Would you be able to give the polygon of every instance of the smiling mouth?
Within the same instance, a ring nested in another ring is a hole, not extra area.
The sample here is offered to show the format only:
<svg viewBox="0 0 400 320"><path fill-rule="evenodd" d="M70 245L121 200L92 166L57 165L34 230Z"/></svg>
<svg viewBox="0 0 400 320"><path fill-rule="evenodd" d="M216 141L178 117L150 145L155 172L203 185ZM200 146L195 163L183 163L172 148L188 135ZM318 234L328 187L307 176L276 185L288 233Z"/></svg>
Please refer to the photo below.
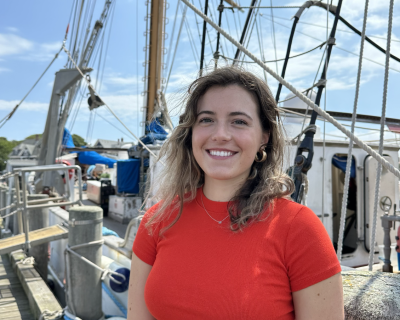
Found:
<svg viewBox="0 0 400 320"><path fill-rule="evenodd" d="M232 156L238 152L226 151L209 150L207 150L208 153L213 156L222 157L228 157Z"/></svg>

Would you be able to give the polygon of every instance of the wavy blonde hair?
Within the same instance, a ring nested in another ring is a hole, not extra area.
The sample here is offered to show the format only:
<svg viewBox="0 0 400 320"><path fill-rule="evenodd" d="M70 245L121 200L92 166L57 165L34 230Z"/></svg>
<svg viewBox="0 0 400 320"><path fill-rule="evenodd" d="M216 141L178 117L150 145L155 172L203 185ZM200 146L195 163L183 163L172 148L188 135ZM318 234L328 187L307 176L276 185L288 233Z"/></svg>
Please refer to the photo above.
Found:
<svg viewBox="0 0 400 320"><path fill-rule="evenodd" d="M180 117L179 125L175 128L170 137L164 144L160 150L159 159L163 159L165 166L158 181L158 189L153 197L158 200L162 200L152 216L146 225L149 229L154 224L168 218L176 209L179 213L172 222L162 232L173 226L180 217L185 202L194 200L198 188L204 184L204 173L196 161L192 149L192 129L197 119L197 105L200 98L212 87L217 86L226 87L232 85L240 86L256 97L258 104L259 117L264 131L269 133L269 139L265 149L267 156L266 162L253 162L249 179L245 182L230 201L227 208L230 216L230 226L233 231L241 230L251 222L259 220L265 210L272 207L275 198L286 197L292 193L294 188L292 180L283 171L285 136L277 105L266 83L253 74L235 66L230 66L217 69L198 78L189 86L184 99L184 111Z"/></svg>

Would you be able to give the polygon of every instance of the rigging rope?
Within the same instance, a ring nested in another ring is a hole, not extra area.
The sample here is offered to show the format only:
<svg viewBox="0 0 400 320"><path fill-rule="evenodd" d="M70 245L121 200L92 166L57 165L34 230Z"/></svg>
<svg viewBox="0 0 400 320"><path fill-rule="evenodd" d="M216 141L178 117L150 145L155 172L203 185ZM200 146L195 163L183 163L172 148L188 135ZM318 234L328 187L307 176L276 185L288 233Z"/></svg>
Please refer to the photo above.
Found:
<svg viewBox="0 0 400 320"><path fill-rule="evenodd" d="M400 171L391 164L356 136L339 123L338 121L328 114L312 101L295 88L291 83L282 78L266 65L259 59L234 39L224 30L220 28L194 6L187 0L180 0L183 2L197 14L205 20L231 42L242 51L250 58L257 62L258 65L263 68L277 80L280 82L296 95L297 97L308 105L322 117L331 123L351 139L355 141L357 145L373 157L387 169L397 177L400 178Z"/></svg>
<svg viewBox="0 0 400 320"><path fill-rule="evenodd" d="M274 20L272 0L270 0L271 6L272 25L273 43L275 56L276 66L276 71L277 75L279 73L278 69L277 56L276 42L275 33L275 27Z"/></svg>
<svg viewBox="0 0 400 320"><path fill-rule="evenodd" d="M321 207L321 219L323 224L325 225L325 171L325 162L326 140L326 122L324 119L323 124L323 146L322 167L322 186ZM327 0L327 8L328 6L327 14L326 19L327 17L326 26L326 43L328 43L329 39L329 0ZM327 103L327 84L325 84L324 97L324 110L326 113ZM328 67L328 60L325 60L325 69L329 68Z"/></svg>
<svg viewBox="0 0 400 320"><path fill-rule="evenodd" d="M229 22L228 16L229 15L225 14L224 15L226 21L226 25L227 23L229 33L232 34ZM230 47L232 51L232 56L234 56L234 49L232 45ZM226 44L227 50L227 54L228 52L228 47ZM224 37L223 39L226 41L226 40ZM194 16L197 17L197 15Z"/></svg>
<svg viewBox="0 0 400 320"><path fill-rule="evenodd" d="M327 41L325 41L319 45L305 52L295 55L289 57L289 59L296 58L311 52L319 48L321 49L323 45L325 45ZM264 63L271 63L276 62L283 61L286 59L284 58L281 59L264 61L264 59L262 59ZM232 60L235 60L221 55L220 55L219 56L224 58L225 59L234 61ZM251 61L242 61L245 63L249 63L253 64L257 62Z"/></svg>
<svg viewBox="0 0 400 320"><path fill-rule="evenodd" d="M197 50L196 49L195 42L194 42L190 28L188 24L187 18L185 16L185 26L186 30L189 40L190 45L193 55L196 65L197 69L199 68L198 63L198 59L199 59Z"/></svg>
<svg viewBox="0 0 400 320"><path fill-rule="evenodd" d="M249 45L249 43L251 39L252 34L258 13L259 9L255 9L257 10L251 17L250 24L253 17L254 19L252 26L248 35L246 33L247 40L246 49ZM244 54L242 61L241 60L242 66L245 61L246 56Z"/></svg>
<svg viewBox="0 0 400 320"><path fill-rule="evenodd" d="M260 27L258 23L258 21L256 18L256 27L258 43L259 44L260 56L263 61L265 61L264 50L263 42L261 37L260 36ZM266 72L267 71L263 70L264 79L267 84L267 77Z"/></svg>
<svg viewBox="0 0 400 320"><path fill-rule="evenodd" d="M308 25L326 29L326 26L316 24L312 23L304 22L305 21L300 21L297 23ZM366 36L366 37L373 38L381 39L383 40L387 40L387 37L383 37L371 35ZM356 32L337 28L337 31L345 32L346 33L353 34ZM281 17L274 15L274 19L278 19L282 20L291 21L291 19L289 19ZM400 40L395 39L391 39L392 42L400 42ZM270 16L271 15L265 14L266 16Z"/></svg>
<svg viewBox="0 0 400 320"><path fill-rule="evenodd" d="M158 159L157 155L146 146L135 134L131 132L131 131L113 111L103 99L101 99L106 107L113 115L125 128L138 142L144 148L152 155L157 159ZM88 86L92 89L94 93L100 97L89 81L84 75L80 68L78 67L76 63L72 58L70 54L70 53L64 45L63 49L67 54L69 58L82 77L88 84ZM160 160L158 160L158 161L164 165L164 163Z"/></svg>
<svg viewBox="0 0 400 320"><path fill-rule="evenodd" d="M176 23L177 19L175 18L178 16L178 12L180 4L180 0L178 0L176 8L175 17L173 24L171 36L169 45L168 49L168 53L166 62L166 66L169 66L169 62L171 57L172 47L175 31ZM164 76L165 78L165 75Z"/></svg>
<svg viewBox="0 0 400 320"><path fill-rule="evenodd" d="M350 140L346 166L345 177L345 181L343 193L341 212L339 232L339 236L337 244L337 256L340 263L342 260L342 254L343 238L345 226L347 211L346 209L348 196L351 168L352 158L353 160L352 152L353 146L353 142L354 141ZM365 35L367 20L369 0L366 0L365 3L364 16L362 33L361 37L360 52L358 68L356 86L354 104L351 125L351 132L354 133L355 127L357 109L359 93L361 76L363 55L364 51Z"/></svg>
<svg viewBox="0 0 400 320"><path fill-rule="evenodd" d="M176 54L179 43L179 41L183 26L184 23L187 10L187 7L184 7L182 15L182 18L178 33L174 51L172 59L170 68L169 69L168 77L167 78L165 87L164 92L166 92L171 74L173 66L175 59Z"/></svg>
<svg viewBox="0 0 400 320"><path fill-rule="evenodd" d="M138 35L139 31L138 22L138 1L136 1L136 63L136 72L137 76L136 83L136 98L137 116L137 120L138 124L142 123L141 122L140 116L139 99L140 92L139 91L139 52ZM138 131L138 136L140 136L140 126L141 125L137 125Z"/></svg>
<svg viewBox="0 0 400 320"><path fill-rule="evenodd" d="M66 33L62 46L60 49L55 55L53 59L43 72L38 79L31 88L22 99L13 109L12 111L1 120L0 121L0 130L2 127L7 121L11 118L18 108L23 102L35 87L37 85L44 75L48 70L53 63L58 57L59 53L61 52L66 41L68 32L68 27Z"/></svg>
<svg viewBox="0 0 400 320"><path fill-rule="evenodd" d="M335 47L340 50L348 53L358 57L359 55L343 48L339 46L336 43ZM304 35L308 37L322 42L323 40L317 38L306 33L296 30L296 33L299 33ZM384 66L386 66L385 65L371 59L364 57L364 59L379 65ZM274 21L274 23L282 26L286 28L290 29L290 27L284 24ZM388 68L397 72L400 72L400 70L390 67ZM261 14L260 14L263 18L268 20L271 21L269 18ZM392 55L391 55L391 57L398 58Z"/></svg>
<svg viewBox="0 0 400 320"><path fill-rule="evenodd" d="M387 91L389 74L390 52L392 30L393 10L394 0L390 0L389 12L388 27L388 32L386 54L384 83L383 96L383 102L381 120L380 142L379 145L379 154L382 158L385 120L386 111ZM378 161L375 191L373 218L373 220L370 241L369 268L371 272L374 260L375 244L377 217L377 213L378 207L381 177L382 168L382 164Z"/></svg>

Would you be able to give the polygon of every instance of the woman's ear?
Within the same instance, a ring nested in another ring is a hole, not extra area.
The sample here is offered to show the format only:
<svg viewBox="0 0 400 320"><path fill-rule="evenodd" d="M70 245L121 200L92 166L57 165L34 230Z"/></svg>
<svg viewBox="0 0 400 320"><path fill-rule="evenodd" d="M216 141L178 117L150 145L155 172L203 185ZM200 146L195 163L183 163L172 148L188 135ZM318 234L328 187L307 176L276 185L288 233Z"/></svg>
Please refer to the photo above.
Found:
<svg viewBox="0 0 400 320"><path fill-rule="evenodd" d="M268 132L263 132L262 137L261 144L263 145L267 145L269 141L270 133Z"/></svg>

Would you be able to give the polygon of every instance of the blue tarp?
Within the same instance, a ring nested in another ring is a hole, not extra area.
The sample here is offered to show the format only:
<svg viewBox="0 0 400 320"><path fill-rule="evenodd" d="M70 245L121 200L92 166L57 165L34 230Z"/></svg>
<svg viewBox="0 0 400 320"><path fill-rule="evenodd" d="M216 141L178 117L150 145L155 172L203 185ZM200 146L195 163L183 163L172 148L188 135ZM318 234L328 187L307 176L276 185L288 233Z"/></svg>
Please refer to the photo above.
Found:
<svg viewBox="0 0 400 320"><path fill-rule="evenodd" d="M102 235L105 236L113 235L114 236L119 237L119 235L114 231L107 228L103 226L102 229Z"/></svg>
<svg viewBox="0 0 400 320"><path fill-rule="evenodd" d="M130 159L126 160L117 160L117 185L118 193L132 193L136 194L139 193L139 184L141 159Z"/></svg>
<svg viewBox="0 0 400 320"><path fill-rule="evenodd" d="M111 168L113 167L114 163L116 163L116 160L108 158L108 157L101 156L101 155L94 151L75 151L78 155L78 159L80 163L90 165L100 164L104 164ZM72 136L68 129L65 128L64 130L62 143L63 147L70 148L74 148L75 146L73 142Z"/></svg>
<svg viewBox="0 0 400 320"><path fill-rule="evenodd" d="M166 135L168 134L165 130L160 124L157 119L153 121L147 126L146 127L146 131L149 131L156 134L161 134Z"/></svg>
<svg viewBox="0 0 400 320"><path fill-rule="evenodd" d="M141 137L140 139L143 143L147 145L148 144L154 144L155 140L166 140L167 136L168 135L162 134L156 134L151 132L146 135Z"/></svg>
<svg viewBox="0 0 400 320"><path fill-rule="evenodd" d="M65 128L64 130L62 143L63 147L67 147L74 148L75 146L73 142L73 139L71 134L68 129Z"/></svg>
<svg viewBox="0 0 400 320"><path fill-rule="evenodd" d="M80 163L90 165L100 164L104 164L108 166L109 168L113 168L114 164L118 161L113 159L112 159L102 156L96 152L94 151L86 151L82 152L77 152L78 154L78 159Z"/></svg>
<svg viewBox="0 0 400 320"><path fill-rule="evenodd" d="M332 164L339 169L344 172L346 172L347 156L337 156L335 155L332 159ZM353 156L351 166L351 172L350 176L351 178L355 178L356 176L355 164L355 160Z"/></svg>

